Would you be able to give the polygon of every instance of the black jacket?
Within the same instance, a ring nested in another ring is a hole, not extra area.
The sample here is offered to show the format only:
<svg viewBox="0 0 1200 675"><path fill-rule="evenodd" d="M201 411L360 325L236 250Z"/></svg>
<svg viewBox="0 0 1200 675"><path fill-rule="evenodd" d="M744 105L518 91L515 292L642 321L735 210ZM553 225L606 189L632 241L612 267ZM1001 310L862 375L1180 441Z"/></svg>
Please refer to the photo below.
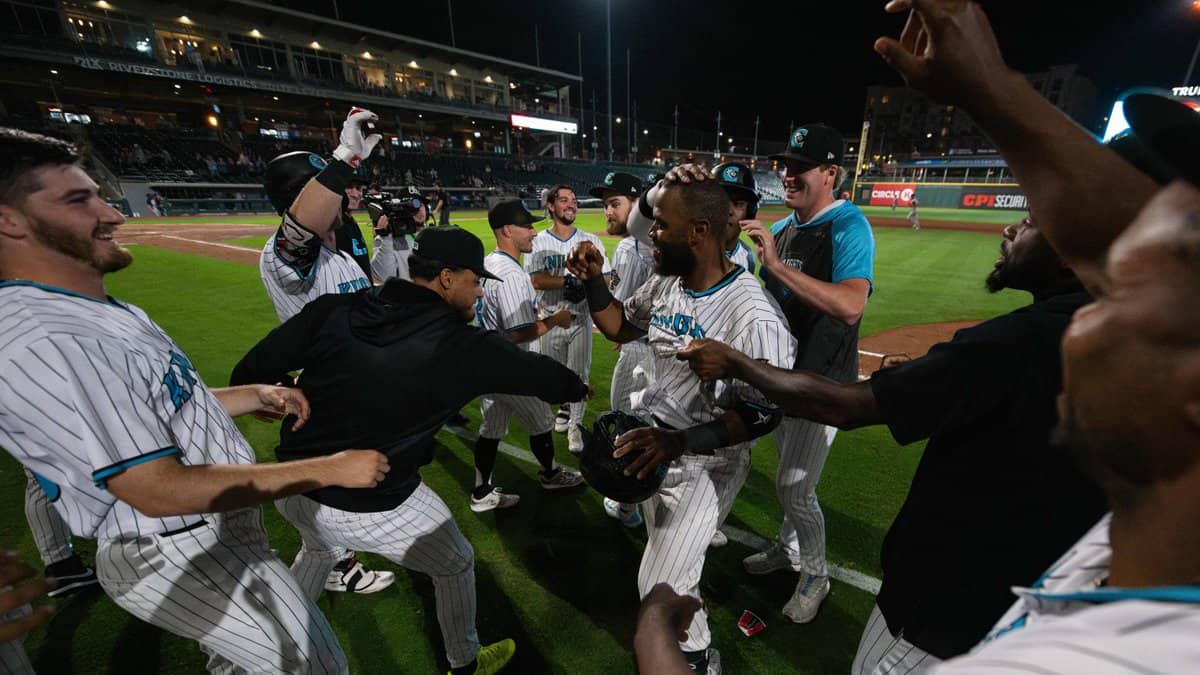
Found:
<svg viewBox="0 0 1200 675"><path fill-rule="evenodd" d="M498 333L472 327L436 293L407 281L392 278L386 284L349 295L325 295L309 303L300 313L271 332L236 365L230 384L282 382L290 371L304 370L298 383L311 404L311 415L306 425L293 433L291 417L283 422L277 454L280 462L326 455L347 449L376 449L388 456L391 468L384 482L374 489L323 488L306 494L317 501L347 511L370 512L389 510L403 502L419 484L418 468L433 459L436 433L455 412L478 395L497 393L536 396L551 403L582 400L587 387L572 371L552 359L520 349Z"/></svg>

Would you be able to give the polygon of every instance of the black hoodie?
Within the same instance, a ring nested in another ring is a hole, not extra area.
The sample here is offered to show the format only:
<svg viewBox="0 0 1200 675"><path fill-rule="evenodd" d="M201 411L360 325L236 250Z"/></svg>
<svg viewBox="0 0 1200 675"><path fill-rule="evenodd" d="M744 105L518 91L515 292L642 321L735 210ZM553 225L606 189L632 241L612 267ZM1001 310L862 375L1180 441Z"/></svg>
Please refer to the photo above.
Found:
<svg viewBox="0 0 1200 675"><path fill-rule="evenodd" d="M554 404L582 400L587 387L570 369L547 357L525 351L495 332L472 327L436 293L405 280L390 279L383 285L348 295L325 295L309 303L301 312L271 332L237 364L231 377L231 385L283 382L291 371L304 370L298 383L311 404L311 417L301 429L291 432L292 416L283 421L277 455L280 462L327 455L347 449L376 449L388 456L391 469L380 486L372 489L323 488L306 494L316 501L346 511L371 512L390 510L402 503L420 483L418 468L433 459L436 433L455 412L477 396L493 393L535 396Z"/></svg>

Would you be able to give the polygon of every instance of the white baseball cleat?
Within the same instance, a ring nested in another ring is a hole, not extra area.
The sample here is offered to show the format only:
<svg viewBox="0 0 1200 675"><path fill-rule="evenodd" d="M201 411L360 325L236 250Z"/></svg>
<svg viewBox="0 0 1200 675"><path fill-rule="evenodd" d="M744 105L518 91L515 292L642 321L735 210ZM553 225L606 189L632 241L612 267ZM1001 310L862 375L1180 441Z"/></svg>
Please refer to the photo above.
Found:
<svg viewBox="0 0 1200 675"><path fill-rule="evenodd" d="M744 558L743 563L745 569L748 573L756 575L765 575L780 570L789 569L793 571L801 571L800 565L788 555L780 544L776 543L771 548Z"/></svg>
<svg viewBox="0 0 1200 675"><path fill-rule="evenodd" d="M519 495L511 494L506 494L499 488L494 488L490 492L481 499L476 499L472 494L470 506L471 510L475 512L484 512L497 509L503 509L513 507L518 503L520 499Z"/></svg>
<svg viewBox="0 0 1200 675"><path fill-rule="evenodd" d="M571 453L577 455L582 453L584 445L582 435L582 429L578 426L572 426L567 430L568 444L568 448Z"/></svg>
<svg viewBox="0 0 1200 675"><path fill-rule="evenodd" d="M554 423L554 431L560 433L564 433L568 431L570 425L569 422L569 408L564 405L558 409Z"/></svg>
<svg viewBox="0 0 1200 675"><path fill-rule="evenodd" d="M828 596L831 587L828 576L816 576L803 572L792 597L785 605L782 611L785 616L796 623L807 623L813 620L816 616L823 600Z"/></svg>
<svg viewBox="0 0 1200 675"><path fill-rule="evenodd" d="M709 544L709 547L716 548L722 547L728 544L728 537L719 529L714 532Z"/></svg>
<svg viewBox="0 0 1200 675"><path fill-rule="evenodd" d="M392 585L394 581L394 573L386 571L376 571L368 570L359 562L355 559L352 565L344 570L334 569L329 575L324 586L325 590L333 592L349 592L361 594L371 594L382 590Z"/></svg>
<svg viewBox="0 0 1200 675"><path fill-rule="evenodd" d="M631 529L639 527L644 523L638 505L634 504L625 504L609 498L605 498L603 503L606 514L610 517L619 520L626 527Z"/></svg>

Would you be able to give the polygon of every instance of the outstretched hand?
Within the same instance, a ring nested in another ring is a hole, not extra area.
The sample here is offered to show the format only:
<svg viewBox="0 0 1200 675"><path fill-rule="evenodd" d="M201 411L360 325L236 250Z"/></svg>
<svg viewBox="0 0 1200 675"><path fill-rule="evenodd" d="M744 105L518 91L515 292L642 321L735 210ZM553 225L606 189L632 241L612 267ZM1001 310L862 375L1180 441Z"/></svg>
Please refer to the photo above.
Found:
<svg viewBox="0 0 1200 675"><path fill-rule="evenodd" d="M584 281L602 276L604 258L598 249L590 242L584 241L573 250L567 258L566 263L567 270L576 277Z"/></svg>
<svg viewBox="0 0 1200 675"><path fill-rule="evenodd" d="M727 345L721 342L708 339L697 339L692 341L685 347L677 352L675 359L688 362L689 366L702 381L712 381L733 377L734 358L737 352Z"/></svg>
<svg viewBox="0 0 1200 675"><path fill-rule="evenodd" d="M21 561L13 551L0 552L0 617L4 617L15 610L45 595L54 588L54 582L43 579L37 579L18 586L17 582L31 577L35 574L35 570ZM53 615L53 606L45 605L37 608L32 612L16 616L7 621L0 621L0 643L15 641L46 622Z"/></svg>
<svg viewBox="0 0 1200 675"><path fill-rule="evenodd" d="M893 0L885 6L885 11L894 14L909 11L908 20L898 40L883 36L874 43L875 51L913 87L945 104L964 104L989 100L991 88L1001 81L1011 72L1005 64L987 16L977 3L964 0Z"/></svg>

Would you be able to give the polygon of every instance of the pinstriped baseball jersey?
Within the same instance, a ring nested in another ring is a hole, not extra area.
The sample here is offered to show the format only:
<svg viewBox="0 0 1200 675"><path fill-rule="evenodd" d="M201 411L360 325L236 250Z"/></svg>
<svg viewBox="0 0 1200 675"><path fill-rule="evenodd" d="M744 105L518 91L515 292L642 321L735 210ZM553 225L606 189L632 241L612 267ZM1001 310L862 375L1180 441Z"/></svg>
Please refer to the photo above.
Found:
<svg viewBox="0 0 1200 675"><path fill-rule="evenodd" d="M534 292L529 276L520 263L505 252L497 250L486 256L484 260L485 269L500 278L500 281L483 279L483 294L477 312L482 328L507 333L534 325L538 318L534 306ZM527 349L532 342L520 346Z"/></svg>
<svg viewBox="0 0 1200 675"><path fill-rule="evenodd" d="M136 537L174 530L198 522L204 515L161 518L146 517L105 490L105 480L143 462L174 455L184 464L252 464L256 457L222 405L207 388L179 346L139 308L112 300L103 302L60 289L19 281L0 283L0 302L7 310L0 318L0 444L39 477L39 481L76 536L103 540Z"/></svg>
<svg viewBox="0 0 1200 675"><path fill-rule="evenodd" d="M261 278L281 322L285 321L298 313L307 303L324 294L337 293L351 293L371 286L361 268L350 254L325 246L318 235L292 220L289 214L285 214L280 229L264 244L259 263Z"/></svg>
<svg viewBox="0 0 1200 675"><path fill-rule="evenodd" d="M1108 577L1112 554L1109 538L1111 514L1104 517L1030 588L1013 588L1019 598L986 639L968 655L947 662L932 672L943 674L970 674L1019 671L1052 674L1088 673L1097 675L1111 673L1195 673L1200 660L1200 585L1124 588L1099 585Z"/></svg>
<svg viewBox="0 0 1200 675"><path fill-rule="evenodd" d="M636 239L632 237L625 237L618 244L614 251L612 265L611 291L615 299L622 302L626 300L643 284L648 280L653 273L654 261L647 250L644 257L641 248Z"/></svg>
<svg viewBox="0 0 1200 675"><path fill-rule="evenodd" d="M733 252L726 250L726 257L732 262L744 268L753 276L756 271L756 261L753 253L745 243L739 239L736 243Z"/></svg>
<svg viewBox="0 0 1200 675"><path fill-rule="evenodd" d="M705 384L692 372L687 363L674 358L677 351L695 339L710 338L726 343L734 349L778 367L787 368L794 360L796 343L779 308L754 278L741 267L734 267L722 280L708 290L697 293L684 288L680 277L655 275L624 304L626 319L639 329L647 331L653 364L652 383L635 403L635 409L647 412L673 428L686 428L713 421L738 400L767 408L775 408L761 393L741 381L725 380Z"/></svg>
<svg viewBox="0 0 1200 675"><path fill-rule="evenodd" d="M561 239L547 228L534 237L532 251L525 256L525 269L529 274L546 273L561 277L566 275L565 261L580 243L587 241L592 243L600 252L604 259L602 271L608 275L611 271L603 245L596 235L576 229L573 234L565 239ZM585 324L590 325L591 322L586 300L572 305L563 300L561 289L539 291L536 296L542 316L547 316L561 309L567 309L579 317L584 317Z"/></svg>

